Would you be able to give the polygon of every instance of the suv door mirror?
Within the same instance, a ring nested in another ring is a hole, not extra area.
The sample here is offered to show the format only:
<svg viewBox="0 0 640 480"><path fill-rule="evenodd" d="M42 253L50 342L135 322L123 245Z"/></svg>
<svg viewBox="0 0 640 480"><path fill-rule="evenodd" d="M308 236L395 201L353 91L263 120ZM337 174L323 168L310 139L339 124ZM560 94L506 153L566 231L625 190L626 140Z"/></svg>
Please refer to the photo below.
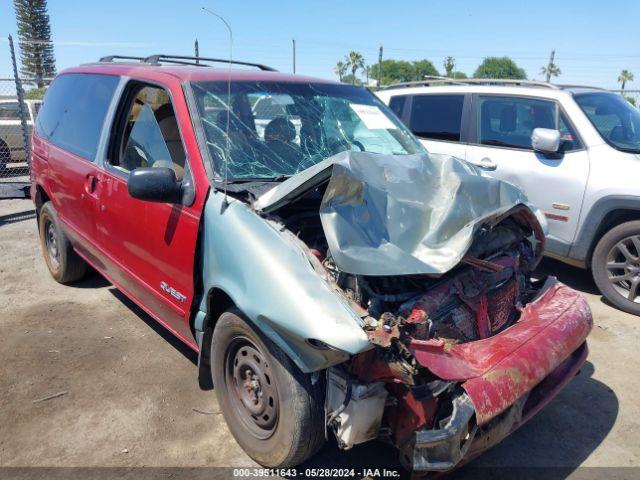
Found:
<svg viewBox="0 0 640 480"><path fill-rule="evenodd" d="M560 150L561 142L561 136L559 131L554 129L540 128L535 128L532 133L531 138L532 148L536 151L545 154L555 154Z"/></svg>
<svg viewBox="0 0 640 480"><path fill-rule="evenodd" d="M127 184L129 194L134 198L147 201L166 203L181 203L182 199L182 183L177 181L175 173L173 169L164 167L145 167L135 169L130 172Z"/></svg>

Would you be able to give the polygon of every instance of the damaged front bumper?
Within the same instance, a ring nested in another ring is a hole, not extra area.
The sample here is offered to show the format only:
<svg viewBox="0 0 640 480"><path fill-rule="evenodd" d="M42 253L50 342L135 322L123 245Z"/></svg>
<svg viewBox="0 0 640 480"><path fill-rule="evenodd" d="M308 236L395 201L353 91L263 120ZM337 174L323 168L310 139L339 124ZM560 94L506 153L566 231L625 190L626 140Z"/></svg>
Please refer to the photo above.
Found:
<svg viewBox="0 0 640 480"><path fill-rule="evenodd" d="M401 450L401 461L407 469L415 471L447 471L467 462L497 444L522 425L553 399L578 372L586 360L588 352L588 344L584 343L530 391L526 393L503 412L479 427L476 421L476 412L469 396L465 392L453 400L453 415L443 428L434 430L418 430L407 444Z"/></svg>

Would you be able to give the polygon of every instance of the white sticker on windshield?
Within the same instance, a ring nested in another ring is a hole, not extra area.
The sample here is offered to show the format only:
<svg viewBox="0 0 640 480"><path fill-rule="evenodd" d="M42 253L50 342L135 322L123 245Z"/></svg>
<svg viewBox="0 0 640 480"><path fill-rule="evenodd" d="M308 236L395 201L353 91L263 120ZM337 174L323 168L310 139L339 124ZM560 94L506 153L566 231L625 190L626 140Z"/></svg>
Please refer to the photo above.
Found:
<svg viewBox="0 0 640 480"><path fill-rule="evenodd" d="M368 129L393 129L397 128L393 123L377 106L373 105L353 104L349 104L351 108L359 117Z"/></svg>

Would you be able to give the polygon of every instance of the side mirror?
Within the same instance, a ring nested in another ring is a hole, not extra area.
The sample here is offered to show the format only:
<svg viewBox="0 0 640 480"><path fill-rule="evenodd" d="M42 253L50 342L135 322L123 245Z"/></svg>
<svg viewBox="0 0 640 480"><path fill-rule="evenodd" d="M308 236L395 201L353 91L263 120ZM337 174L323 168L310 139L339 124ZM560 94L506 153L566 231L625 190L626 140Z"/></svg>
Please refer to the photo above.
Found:
<svg viewBox="0 0 640 480"><path fill-rule="evenodd" d="M561 142L561 136L559 131L554 129L539 128L535 128L532 133L531 138L532 148L536 151L546 154L555 154L560 150Z"/></svg>
<svg viewBox="0 0 640 480"><path fill-rule="evenodd" d="M134 198L147 201L166 203L182 203L182 188L181 183L177 181L175 173L173 169L164 167L148 168L138 168L130 172L128 180L128 192Z"/></svg>

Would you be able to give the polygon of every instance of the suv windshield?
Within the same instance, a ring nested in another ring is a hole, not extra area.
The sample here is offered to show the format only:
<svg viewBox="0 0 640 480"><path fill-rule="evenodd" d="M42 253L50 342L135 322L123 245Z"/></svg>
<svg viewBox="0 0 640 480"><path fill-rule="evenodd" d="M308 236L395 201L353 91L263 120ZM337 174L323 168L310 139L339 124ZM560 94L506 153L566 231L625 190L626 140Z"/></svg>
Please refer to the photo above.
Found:
<svg viewBox="0 0 640 480"><path fill-rule="evenodd" d="M620 95L602 92L577 94L573 97L606 142L620 150L635 153L640 153L640 112L634 108Z"/></svg>
<svg viewBox="0 0 640 480"><path fill-rule="evenodd" d="M419 143L385 106L364 88L338 84L258 82L231 82L229 95L227 82L214 81L191 84L215 173L223 177L224 161L227 158L228 179L266 179L293 175L341 151L350 150L399 155L421 153L425 151ZM231 114L228 119L228 103Z"/></svg>

